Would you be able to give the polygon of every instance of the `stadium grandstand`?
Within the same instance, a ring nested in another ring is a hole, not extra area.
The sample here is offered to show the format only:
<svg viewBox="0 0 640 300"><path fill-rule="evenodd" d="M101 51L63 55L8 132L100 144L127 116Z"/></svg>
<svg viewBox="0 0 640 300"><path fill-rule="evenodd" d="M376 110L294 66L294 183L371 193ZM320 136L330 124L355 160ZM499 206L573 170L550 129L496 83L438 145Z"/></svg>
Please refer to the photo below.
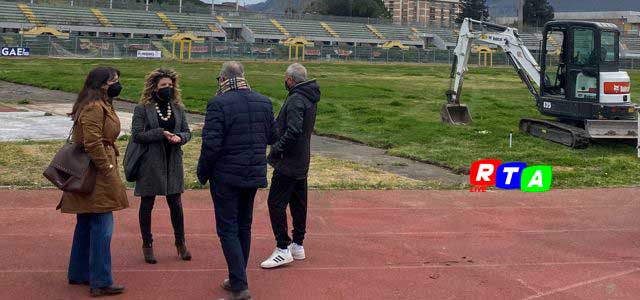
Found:
<svg viewBox="0 0 640 300"><path fill-rule="evenodd" d="M182 13L167 8L155 7L145 10L144 3L132 3L131 8L126 9L123 1L116 8L75 6L49 6L40 4L0 1L0 32L6 35L0 39L0 46L15 44L16 38L10 35L23 35L32 38L43 35L66 39L70 37L81 37L85 41L91 38L149 39L156 49L168 53L172 45L161 41L178 34L187 33L201 41L245 43L259 45L282 44L291 39L296 38L316 46L373 47L396 47L402 49L427 49L450 50L456 45L457 31L454 27L429 25L418 23L397 24L392 21L339 18L327 16L281 15L254 13L242 10L237 11L229 7L216 8L214 15L212 11L192 9ZM637 34L626 34L621 39L622 56L640 55L640 39ZM520 36L527 47L534 52L540 48L542 35L539 28L520 31ZM560 42L551 37L547 47L553 48ZM68 42L61 41L54 48L59 48L62 52Z"/></svg>
<svg viewBox="0 0 640 300"><path fill-rule="evenodd" d="M455 45L455 38L450 28L429 30L389 24L370 24L359 22L346 22L342 21L292 18L255 14L243 15L236 12L220 12L215 15L200 13L182 13L163 11L151 11L128 9L119 9L60 6L49 6L0 1L0 30L4 33L14 33L27 32L36 28L47 27L72 36L81 36L139 38L161 38L183 32L188 32L206 40L247 42L252 43L278 43L294 37L303 38L313 43L327 45L366 45L375 46L382 45L390 41L396 41L402 45L417 48L437 47L444 50Z"/></svg>

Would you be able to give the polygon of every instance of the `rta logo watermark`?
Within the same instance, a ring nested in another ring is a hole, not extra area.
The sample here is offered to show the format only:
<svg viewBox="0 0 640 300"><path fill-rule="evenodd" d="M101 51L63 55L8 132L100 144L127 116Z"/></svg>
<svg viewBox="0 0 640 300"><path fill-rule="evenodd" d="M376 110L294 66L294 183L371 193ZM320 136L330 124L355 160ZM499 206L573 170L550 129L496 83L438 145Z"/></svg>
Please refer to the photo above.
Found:
<svg viewBox="0 0 640 300"><path fill-rule="evenodd" d="M489 159L475 161L471 166L470 175L470 183L471 185L470 192L486 192L487 187L494 186L497 188L508 190L519 189L524 192L545 192L550 190L552 182L552 167L548 165L527 166L525 162L513 162L503 163L499 160Z"/></svg>

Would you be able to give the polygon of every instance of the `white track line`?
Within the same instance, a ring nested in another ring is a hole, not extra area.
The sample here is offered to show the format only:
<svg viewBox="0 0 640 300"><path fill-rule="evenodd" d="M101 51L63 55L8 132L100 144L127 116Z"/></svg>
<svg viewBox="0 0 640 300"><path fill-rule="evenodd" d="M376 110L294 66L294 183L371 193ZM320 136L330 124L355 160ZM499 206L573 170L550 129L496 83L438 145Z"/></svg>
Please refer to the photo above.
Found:
<svg viewBox="0 0 640 300"><path fill-rule="evenodd" d="M502 234L534 234L577 233L606 232L633 232L640 231L640 228L595 228L591 229L568 229L546 230L519 230L497 231L436 231L414 232L379 232L357 233L310 233L305 236L311 237L369 237L400 236L404 236L441 235L458 235L481 234L485 235ZM27 233L22 234L16 233L0 234L0 237L37 237L60 236L73 235L72 227L68 232L40 233L31 234ZM186 236L193 237L208 237L217 238L217 234L213 233L187 233ZM119 237L139 237L139 233L115 233L114 236ZM154 236L165 237L174 237L173 233L154 233ZM257 238L274 237L270 234L254 234L251 236Z"/></svg>
<svg viewBox="0 0 640 300"><path fill-rule="evenodd" d="M308 211L333 211L331 210L358 211L392 210L406 210L410 211L421 210L489 210L496 209L500 210L505 209L590 209L594 208L603 209L618 209L628 207L633 207L640 208L640 204L625 204L621 205L585 205L563 206L497 206L475 207L463 207L459 206L447 207L440 206L436 207L366 207L362 208L352 207L310 207ZM33 208L27 207L0 207L0 211L22 210L29 211L36 210L55 211L54 207L37 207ZM209 211L213 213L213 206L210 208L183 208L184 211ZM168 212L169 208L154 208L154 211Z"/></svg>
<svg viewBox="0 0 640 300"><path fill-rule="evenodd" d="M328 237L383 237L406 236L441 235L483 235L506 234L548 234L604 232L633 232L640 231L640 228L625 228L617 229L591 229L569 230L536 230L514 231L459 231L461 232L449 231L419 232L382 232L360 233L325 233L307 234L306 237L319 237L323 238ZM70 230L69 233L63 232L36 234L0 234L0 237L37 237L60 236L66 236L74 233ZM219 237L215 233L207 234L199 234L186 234L187 237L198 237L215 238ZM255 238L273 238L272 234L251 234ZM139 234L129 233L114 235L118 237L139 237ZM172 237L175 235L167 233L154 233L154 236L163 237Z"/></svg>
<svg viewBox="0 0 640 300"><path fill-rule="evenodd" d="M356 271L379 270L427 269L464 269L487 268L531 267L563 266L588 265L602 265L635 263L640 264L640 260L629 260L627 261L599 261L577 262L552 262L509 264L454 264L447 266L441 263L434 265L394 266L344 267L297 267L283 268L283 270L292 271ZM227 272L228 268L168 269L119 269L116 265L113 273L147 273L170 272L182 273L189 272ZM32 270L0 270L0 273L64 273L69 271L66 269L36 269ZM582 285L610 278L616 274L578 284ZM639 267L616 276L626 275L640 270ZM248 268L247 271L265 271L260 268Z"/></svg>
<svg viewBox="0 0 640 300"><path fill-rule="evenodd" d="M541 293L524 298L522 300L528 300L535 299L548 296L579 287L606 280L615 278L623 276L640 271L640 267L629 270L601 277L596 278L589 280L580 282L563 287L551 290L547 292Z"/></svg>

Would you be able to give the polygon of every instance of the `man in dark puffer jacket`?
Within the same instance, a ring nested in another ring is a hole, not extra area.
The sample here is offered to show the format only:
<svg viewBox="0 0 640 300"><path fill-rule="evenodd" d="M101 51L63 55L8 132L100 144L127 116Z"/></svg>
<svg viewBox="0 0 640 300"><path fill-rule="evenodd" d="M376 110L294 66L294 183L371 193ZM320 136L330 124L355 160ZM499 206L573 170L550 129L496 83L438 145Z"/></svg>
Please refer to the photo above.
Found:
<svg viewBox="0 0 640 300"><path fill-rule="evenodd" d="M218 79L220 88L216 97L208 103L205 122L202 134L202 148L197 170L198 179L203 184L210 180L215 213L217 231L229 269L229 279L223 282L221 287L232 292L232 299L247 299L251 298L248 288L246 269L250 251L251 229L254 198L258 188L267 187L266 175L267 171L266 147L276 142L277 132L271 101L266 97L251 90L244 78L243 66L236 62L227 62L223 66Z"/></svg>
<svg viewBox="0 0 640 300"><path fill-rule="evenodd" d="M316 80L307 80L307 71L304 66L296 63L289 66L285 75L285 86L289 92L288 96L277 118L279 138L272 146L268 161L274 168L274 172L269 193L268 204L272 227L277 244L276 248L271 256L260 265L264 268L272 268L290 263L295 259L300 260L305 258L303 242L306 231L307 203L307 178L310 161L310 140L315 125L317 105L320 99L320 90ZM290 204L293 223L293 240L288 236L286 209Z"/></svg>

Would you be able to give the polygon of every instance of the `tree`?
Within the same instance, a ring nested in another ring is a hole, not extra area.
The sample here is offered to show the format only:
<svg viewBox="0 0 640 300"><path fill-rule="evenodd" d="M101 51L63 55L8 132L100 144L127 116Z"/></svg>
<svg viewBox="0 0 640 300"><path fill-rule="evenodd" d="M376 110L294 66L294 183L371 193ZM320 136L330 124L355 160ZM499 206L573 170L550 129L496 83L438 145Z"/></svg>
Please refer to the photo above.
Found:
<svg viewBox="0 0 640 300"><path fill-rule="evenodd" d="M456 19L456 23L461 23L466 18L472 18L472 19L485 21L488 20L489 16L488 6L487 5L486 0L460 0L461 9L461 13L459 13Z"/></svg>
<svg viewBox="0 0 640 300"><path fill-rule="evenodd" d="M524 11L523 9L524 17L524 24L527 25L539 27L544 25L545 23L554 19L554 11L553 7L549 4L548 0L526 0L524 6Z"/></svg>
<svg viewBox="0 0 640 300"><path fill-rule="evenodd" d="M384 4L383 0L318 0L313 2L305 8L305 12L308 13L324 15L362 17L377 18L389 18L390 15Z"/></svg>

